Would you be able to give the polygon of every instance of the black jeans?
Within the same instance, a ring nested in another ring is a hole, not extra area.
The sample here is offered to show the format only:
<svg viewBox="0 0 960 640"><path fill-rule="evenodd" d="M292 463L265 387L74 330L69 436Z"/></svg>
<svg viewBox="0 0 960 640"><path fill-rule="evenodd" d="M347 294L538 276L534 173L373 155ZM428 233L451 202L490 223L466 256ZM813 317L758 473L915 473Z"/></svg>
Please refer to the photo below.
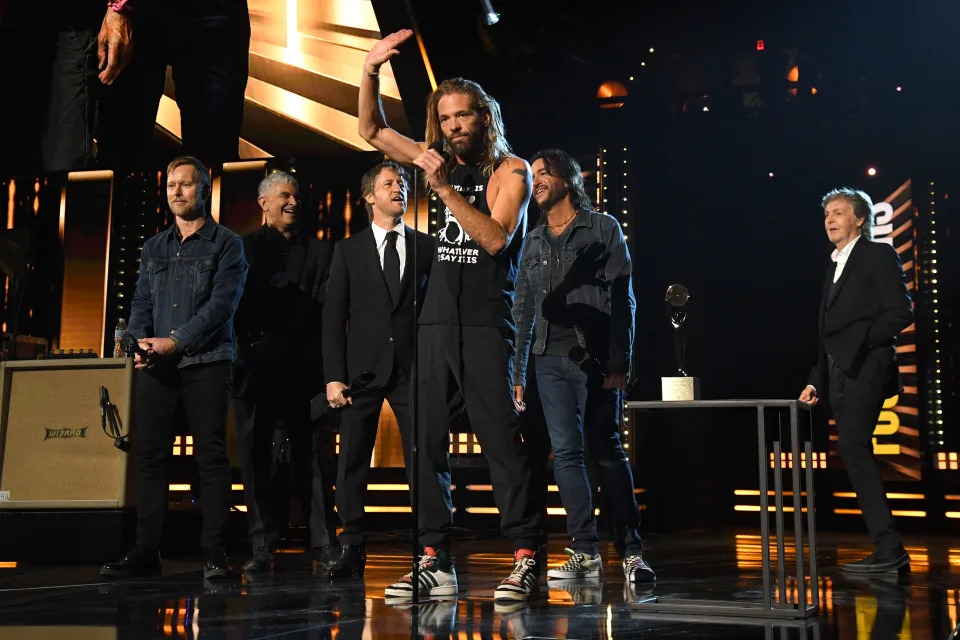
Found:
<svg viewBox="0 0 960 640"><path fill-rule="evenodd" d="M167 65L171 66L177 104L180 110L183 152L196 156L209 166L237 159L247 77L250 29L246 0L169 0L162 3L139 3L134 12L135 51L130 64L106 92L100 109L98 161L105 166L147 166L152 161L153 131L158 105L165 86Z"/></svg>
<svg viewBox="0 0 960 640"><path fill-rule="evenodd" d="M277 426L282 423L289 441L289 452L293 475L293 491L309 524L310 546L314 548L329 545L336 531L336 518L331 509L332 483L323 460L325 449L322 439L326 433L320 427L314 428L309 421L309 393L296 385L283 370L258 375L257 388L246 396L231 400L236 426L237 450L241 467L251 546L274 548L288 524L289 485L279 476L275 463L279 446L273 442Z"/></svg>
<svg viewBox="0 0 960 640"><path fill-rule="evenodd" d="M456 382L463 396L468 417L489 467L495 501L501 515L501 530L504 536L513 541L515 549L537 549L545 539L543 512L537 500L538 491L531 491L531 467L521 438L519 416L513 404L513 344L494 327L424 325L419 328L419 363L418 398L420 460L419 464L420 500L419 528L421 545L449 549L449 538L453 524L449 457L450 433L450 410L446 401L451 384Z"/></svg>
<svg viewBox="0 0 960 640"><path fill-rule="evenodd" d="M884 551L896 551L901 545L901 539L894 527L894 520L887 502L882 479L874 457L872 437L883 404L884 368L874 357L867 355L856 377L849 377L831 360L829 364L829 400L836 423L838 436L838 450L846 468L856 495L869 533L877 548Z"/></svg>
<svg viewBox="0 0 960 640"><path fill-rule="evenodd" d="M396 416L401 437L405 462L410 460L411 431L412 426L411 388L409 374L396 370L384 387L366 390L354 395L353 404L344 409L340 425L340 451L338 463L336 500L338 513L343 524L343 530L339 537L341 544L358 545L365 543L369 528L365 514L367 486L371 457L375 444L381 410L386 398Z"/></svg>
<svg viewBox="0 0 960 640"><path fill-rule="evenodd" d="M4 141L4 152L0 160L0 171L7 173L40 169L47 171L72 171L92 168L94 160L92 143L97 112L96 101L102 86L98 79L97 38L106 10L106 3L95 0L76 0L55 3L38 12L37 6L22 2L8 2L0 35L0 79L6 89L4 99L6 117L0 119L0 140Z"/></svg>
<svg viewBox="0 0 960 640"><path fill-rule="evenodd" d="M597 554L599 540L593 501L594 492L587 474L585 451L599 463L603 490L611 509L616 528L615 547L621 556L643 552L638 530L640 515L635 497L632 471L620 441L619 427L622 402L619 389L602 389L602 379L587 374L567 356L535 356L537 384L554 452L554 474L567 515L567 529L572 541L571 548L584 553Z"/></svg>
<svg viewBox="0 0 960 640"><path fill-rule="evenodd" d="M137 539L139 545L151 549L159 548L168 500L168 462L172 453L175 420L180 415L185 415L194 443L194 450L200 477L200 502L203 519L201 542L204 549L223 545L222 532L227 520L229 511L230 471L226 440L226 423L231 380L230 362L222 361L190 366L157 374L143 370L137 371L135 388L137 424L133 439L136 444L139 476Z"/></svg>

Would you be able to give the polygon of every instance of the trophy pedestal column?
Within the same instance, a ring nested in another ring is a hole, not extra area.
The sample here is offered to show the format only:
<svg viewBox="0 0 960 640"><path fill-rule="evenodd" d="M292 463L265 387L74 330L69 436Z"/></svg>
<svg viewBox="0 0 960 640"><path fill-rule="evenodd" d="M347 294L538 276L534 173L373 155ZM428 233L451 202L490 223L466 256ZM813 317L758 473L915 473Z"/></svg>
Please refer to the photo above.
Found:
<svg viewBox="0 0 960 640"><path fill-rule="evenodd" d="M662 397L662 401L692 401L700 399L700 378L692 376L680 376L676 377L661 377Z"/></svg>

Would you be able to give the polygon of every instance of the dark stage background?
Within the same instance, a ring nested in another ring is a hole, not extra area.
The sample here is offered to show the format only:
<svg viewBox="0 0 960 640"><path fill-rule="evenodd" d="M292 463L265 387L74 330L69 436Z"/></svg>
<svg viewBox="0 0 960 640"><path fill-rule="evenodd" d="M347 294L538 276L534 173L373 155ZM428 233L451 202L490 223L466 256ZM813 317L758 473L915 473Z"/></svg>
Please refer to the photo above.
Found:
<svg viewBox="0 0 960 640"><path fill-rule="evenodd" d="M901 445L900 454L881 455L893 506L903 529L956 530L960 515L960 434L957 429L958 265L953 229L959 219L956 205L960 88L936 69L955 69L954 18L941 3L808 3L798 7L750 1L723 8L709 3L605 3L557 2L497 3L500 24L480 25L472 3L459 3L439 17L425 0L409 2L424 46L405 45L391 70L397 87L387 106L407 131L423 131L423 102L430 80L459 75L477 80L501 101L509 138L521 157L545 147L561 147L577 155L599 195L598 206L620 219L633 252L637 318L635 399L658 399L660 378L674 369L664 292L670 283L684 283L694 294L687 327L687 371L701 378L703 398L796 398L815 360L816 312L829 245L823 229L820 196L837 185L862 188L880 203L908 182L913 201L894 219L892 234L915 279L916 326L901 344L917 346L900 354L907 393L899 399L897 435L878 435L878 445ZM0 193L7 194L8 228L33 228L36 257L26 290L20 330L62 348L101 349L135 284L135 256L144 239L169 222L160 196L163 163L182 149L167 120L159 122L153 170L82 175L18 169L3 177ZM703 413L679 419L640 414L624 425L650 532L755 522L757 503L752 418ZM335 241L365 224L357 194L361 172L377 160L347 136L355 120L327 119L286 99L263 103L263 85L248 91L242 162L215 167L215 210L223 223L243 233L256 226L255 184L271 166L296 170L323 239ZM298 51L345 65L352 75L338 85L303 61L268 48L284 45L280 3L252 2L251 77L352 117L362 53L378 35L412 24L403 3L375 1L359 19L329 2L301 14L300 43L312 42L306 19L339 42L336 52L304 45ZM815 413L819 526L860 531L863 526L839 459L831 453L830 426L819 410ZM469 528L493 525L488 492L461 493L458 521ZM462 477L482 485L484 472L468 435L454 448ZM10 331L16 288L8 287L2 317ZM377 481L402 484L401 470L385 464ZM398 490L378 493L379 505L400 507ZM395 524L402 517L385 510L384 523Z"/></svg>

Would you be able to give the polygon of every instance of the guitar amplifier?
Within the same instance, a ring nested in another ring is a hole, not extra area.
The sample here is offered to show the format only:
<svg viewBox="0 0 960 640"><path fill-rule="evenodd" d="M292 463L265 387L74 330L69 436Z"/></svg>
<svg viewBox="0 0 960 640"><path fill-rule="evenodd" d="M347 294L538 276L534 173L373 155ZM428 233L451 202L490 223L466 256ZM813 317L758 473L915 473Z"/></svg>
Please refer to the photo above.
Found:
<svg viewBox="0 0 960 640"><path fill-rule="evenodd" d="M130 454L114 446L114 440L101 430L100 387L106 387L111 402L116 405L123 431L130 433L134 371L132 358L100 359L13 361L0 366L0 510L60 510L121 509L134 506L136 469Z"/></svg>

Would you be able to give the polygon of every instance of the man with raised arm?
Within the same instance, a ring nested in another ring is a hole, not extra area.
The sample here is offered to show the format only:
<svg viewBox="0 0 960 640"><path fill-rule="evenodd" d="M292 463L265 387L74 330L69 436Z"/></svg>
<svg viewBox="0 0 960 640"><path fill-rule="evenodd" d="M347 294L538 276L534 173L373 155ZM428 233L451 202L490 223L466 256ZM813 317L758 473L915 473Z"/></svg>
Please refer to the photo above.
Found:
<svg viewBox="0 0 960 640"><path fill-rule="evenodd" d="M538 595L543 559L539 550L544 541L544 518L529 488L531 476L520 435L518 405L513 401L513 363L515 328L512 306L532 181L528 163L513 155L505 139L499 104L474 82L460 78L444 80L428 98L426 141L417 143L388 127L379 101L379 68L399 52L397 48L414 34L410 29L389 35L374 46L366 58L359 93L359 133L365 140L397 162L418 166L439 201L436 251L424 303L419 318L419 378L414 386L419 394L419 537L423 551L419 561L418 593L425 598L457 594L457 577L450 554L450 534L453 527L449 461L450 415L446 399L450 383L455 381L463 396L467 414L489 465L496 504L501 515L501 530L514 544L514 570L495 590L495 601L522 602ZM413 596L412 573L386 588L387 597L405 599Z"/></svg>

